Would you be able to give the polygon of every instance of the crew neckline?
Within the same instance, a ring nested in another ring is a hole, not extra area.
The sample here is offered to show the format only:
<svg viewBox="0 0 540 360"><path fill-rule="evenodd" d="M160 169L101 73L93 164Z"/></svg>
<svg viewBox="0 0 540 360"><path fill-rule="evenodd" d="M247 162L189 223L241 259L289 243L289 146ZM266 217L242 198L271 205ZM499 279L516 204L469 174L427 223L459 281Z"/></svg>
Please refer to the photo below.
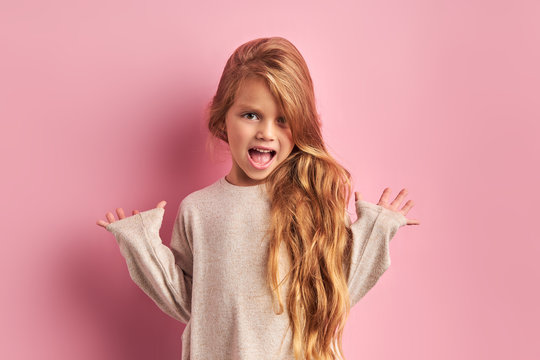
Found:
<svg viewBox="0 0 540 360"><path fill-rule="evenodd" d="M227 188L232 189L238 191L249 191L263 188L265 185L265 183L262 183L254 185L244 186L237 185L230 183L226 178L226 174L219 179L221 185Z"/></svg>

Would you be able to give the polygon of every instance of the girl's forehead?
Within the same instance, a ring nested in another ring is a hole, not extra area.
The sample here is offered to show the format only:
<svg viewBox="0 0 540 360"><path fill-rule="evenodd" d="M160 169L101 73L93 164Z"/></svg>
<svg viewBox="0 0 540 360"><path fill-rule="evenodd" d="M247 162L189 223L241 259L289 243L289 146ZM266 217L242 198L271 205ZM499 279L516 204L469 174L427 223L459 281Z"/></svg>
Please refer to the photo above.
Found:
<svg viewBox="0 0 540 360"><path fill-rule="evenodd" d="M241 80L235 94L234 101L232 105L233 106L238 109L257 111L261 113L272 112L279 113L279 117L284 115L284 110L279 101L272 92L265 79L259 76L251 76Z"/></svg>

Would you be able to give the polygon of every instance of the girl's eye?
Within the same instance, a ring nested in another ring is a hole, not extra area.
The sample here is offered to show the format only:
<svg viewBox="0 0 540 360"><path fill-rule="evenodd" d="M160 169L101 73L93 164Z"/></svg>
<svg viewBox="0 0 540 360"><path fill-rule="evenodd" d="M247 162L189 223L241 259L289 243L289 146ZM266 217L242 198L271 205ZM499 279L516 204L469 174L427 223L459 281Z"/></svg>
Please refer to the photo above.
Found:
<svg viewBox="0 0 540 360"><path fill-rule="evenodd" d="M254 113L253 113L247 113L243 115L244 117L249 116L253 116L251 115L256 116L258 115Z"/></svg>
<svg viewBox="0 0 540 360"><path fill-rule="evenodd" d="M244 117L250 119L248 120L252 120L255 119L250 117L253 116L258 119L258 115L259 114L250 112L251 113L246 113L242 115ZM277 121L282 124L286 124L286 122L285 118L281 117L279 117Z"/></svg>

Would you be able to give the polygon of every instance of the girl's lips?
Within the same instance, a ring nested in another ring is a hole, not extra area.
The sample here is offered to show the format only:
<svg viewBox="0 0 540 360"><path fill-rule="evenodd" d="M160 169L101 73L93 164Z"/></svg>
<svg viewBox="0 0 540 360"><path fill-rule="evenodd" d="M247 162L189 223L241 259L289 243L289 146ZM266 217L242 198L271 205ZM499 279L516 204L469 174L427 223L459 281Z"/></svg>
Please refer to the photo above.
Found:
<svg viewBox="0 0 540 360"><path fill-rule="evenodd" d="M275 153L267 163L263 164L259 164L254 162L249 153L249 151L248 149L247 155L250 162L253 167L259 170L263 170L269 167L274 161L277 156L277 153Z"/></svg>

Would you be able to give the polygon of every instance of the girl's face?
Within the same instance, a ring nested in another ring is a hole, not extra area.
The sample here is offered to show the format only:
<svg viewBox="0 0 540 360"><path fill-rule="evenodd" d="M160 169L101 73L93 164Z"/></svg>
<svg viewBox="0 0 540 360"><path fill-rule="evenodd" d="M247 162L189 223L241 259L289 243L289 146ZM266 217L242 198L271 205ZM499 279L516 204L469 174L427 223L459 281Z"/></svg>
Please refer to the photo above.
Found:
<svg viewBox="0 0 540 360"><path fill-rule="evenodd" d="M243 86L238 89L234 103L229 109L226 115L226 128L229 146L232 157L232 168L226 178L232 184L242 186L250 186L262 183L269 174L282 162L288 157L294 146L291 131L288 124L279 110L278 105L264 80L260 78L249 78L243 82Z"/></svg>

